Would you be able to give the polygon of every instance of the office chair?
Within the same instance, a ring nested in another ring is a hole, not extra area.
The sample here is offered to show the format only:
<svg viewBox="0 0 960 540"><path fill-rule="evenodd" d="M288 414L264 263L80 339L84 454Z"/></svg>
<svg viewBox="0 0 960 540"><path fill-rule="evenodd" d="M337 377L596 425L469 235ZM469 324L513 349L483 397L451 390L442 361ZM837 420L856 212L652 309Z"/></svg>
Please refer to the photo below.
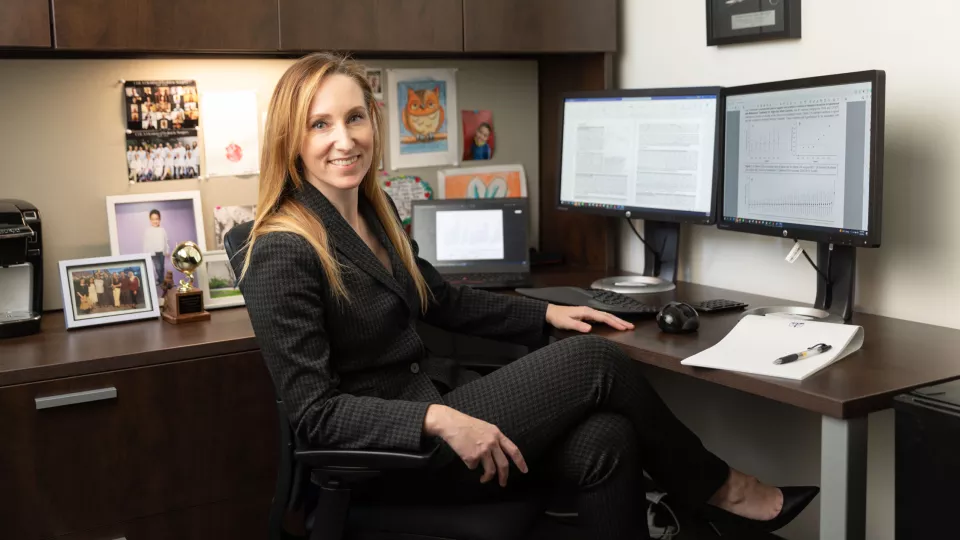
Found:
<svg viewBox="0 0 960 540"><path fill-rule="evenodd" d="M380 476L393 472L426 469L436 449L421 453L374 450L341 450L300 448L296 443L283 402L278 399L276 403L280 432L281 447L277 481L269 518L270 540L294 539L283 528L284 515L305 508L309 482L319 487L315 509L305 521L311 540L384 540L389 539L416 540L505 540L526 538L545 510L545 499L537 493L526 494L517 499L486 503L437 505L399 504L351 504L351 489ZM245 244L252 228L252 221L234 227L225 235L224 246L234 272L239 276L244 257Z"/></svg>

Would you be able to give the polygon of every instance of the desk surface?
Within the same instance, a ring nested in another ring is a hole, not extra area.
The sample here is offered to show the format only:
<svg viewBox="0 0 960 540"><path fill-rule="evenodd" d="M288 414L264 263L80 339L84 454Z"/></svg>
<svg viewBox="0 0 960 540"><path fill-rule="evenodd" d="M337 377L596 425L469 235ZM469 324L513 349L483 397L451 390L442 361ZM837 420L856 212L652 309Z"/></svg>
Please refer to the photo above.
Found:
<svg viewBox="0 0 960 540"><path fill-rule="evenodd" d="M728 311L713 314L702 313L700 330L694 334L676 335L662 333L652 319L636 319L634 332L619 332L595 325L593 332L620 344L631 357L644 363L764 397L836 418L858 417L891 407L893 396L912 389L960 377L960 330L865 314L855 314L852 323L863 327L865 340L860 350L802 381L786 380L682 365L680 361L718 343L736 324L742 312ZM752 307L799 304L778 299L688 283L679 283L675 291L639 298L658 305L674 299L692 302L721 298L746 302ZM602 274L587 272L580 273L558 272L538 276L537 286L577 285L587 287ZM563 336L575 335L564 331Z"/></svg>
<svg viewBox="0 0 960 540"><path fill-rule="evenodd" d="M652 319L640 319L634 332L616 332L597 325L593 332L620 344L632 358L651 365L838 418L857 417L892 406L892 396L908 390L960 377L960 330L946 328L871 315L855 314L853 322L864 327L866 341L859 351L803 381L792 381L684 366L679 361L716 344L737 322L740 311L701 315L701 328L696 334L672 335L661 333ZM175 326L161 321L146 321L65 331L61 312L44 314L41 334L0 341L0 386L5 386L258 349L245 308L214 310L210 321ZM675 291L655 296L658 304L675 298L690 301L719 298L741 300L753 306L785 304L782 300L681 282ZM602 274L595 272L575 272L560 270L537 273L536 286L567 285L587 286Z"/></svg>

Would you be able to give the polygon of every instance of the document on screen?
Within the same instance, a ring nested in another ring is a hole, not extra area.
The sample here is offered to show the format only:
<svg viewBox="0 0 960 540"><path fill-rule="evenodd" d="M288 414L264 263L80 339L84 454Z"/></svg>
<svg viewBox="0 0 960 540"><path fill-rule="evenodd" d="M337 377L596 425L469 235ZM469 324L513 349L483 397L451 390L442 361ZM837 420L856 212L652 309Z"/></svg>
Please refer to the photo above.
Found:
<svg viewBox="0 0 960 540"><path fill-rule="evenodd" d="M502 210L494 209L493 210L445 211L437 211L436 216L437 261L494 260L504 260L504 231Z"/></svg>

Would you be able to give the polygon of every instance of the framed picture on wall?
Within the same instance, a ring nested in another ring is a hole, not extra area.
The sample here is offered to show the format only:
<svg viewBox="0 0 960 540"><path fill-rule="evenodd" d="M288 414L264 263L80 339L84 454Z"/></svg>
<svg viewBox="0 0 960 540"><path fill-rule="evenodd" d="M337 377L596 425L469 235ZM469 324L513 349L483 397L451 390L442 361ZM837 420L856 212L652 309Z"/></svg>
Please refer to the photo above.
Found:
<svg viewBox="0 0 960 540"><path fill-rule="evenodd" d="M148 252L154 271L153 283L159 296L163 294L162 284L167 274L171 274L174 284L187 277L175 269L170 259L170 254L179 243L190 240L197 244L204 253L206 248L200 192L196 191L171 192L108 196L106 202L111 251L114 256Z"/></svg>
<svg viewBox="0 0 960 540"><path fill-rule="evenodd" d="M797 39L801 37L801 0L706 0L707 45L711 46L781 39Z"/></svg>
<svg viewBox="0 0 960 540"><path fill-rule="evenodd" d="M151 256L146 253L127 255L58 261L62 289L65 324L68 329L145 319L157 319L160 315L158 297L155 288L145 285L155 280Z"/></svg>

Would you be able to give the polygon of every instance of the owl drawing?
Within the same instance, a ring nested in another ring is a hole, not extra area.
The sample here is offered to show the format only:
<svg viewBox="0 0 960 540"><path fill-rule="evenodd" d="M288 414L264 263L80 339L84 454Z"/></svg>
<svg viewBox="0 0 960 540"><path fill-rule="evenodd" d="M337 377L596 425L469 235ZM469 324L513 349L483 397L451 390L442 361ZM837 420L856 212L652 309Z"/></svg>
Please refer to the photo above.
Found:
<svg viewBox="0 0 960 540"><path fill-rule="evenodd" d="M407 88L407 102L402 114L404 126L419 141L432 141L444 122L444 110L440 103L439 87L437 86L432 89L415 90Z"/></svg>

